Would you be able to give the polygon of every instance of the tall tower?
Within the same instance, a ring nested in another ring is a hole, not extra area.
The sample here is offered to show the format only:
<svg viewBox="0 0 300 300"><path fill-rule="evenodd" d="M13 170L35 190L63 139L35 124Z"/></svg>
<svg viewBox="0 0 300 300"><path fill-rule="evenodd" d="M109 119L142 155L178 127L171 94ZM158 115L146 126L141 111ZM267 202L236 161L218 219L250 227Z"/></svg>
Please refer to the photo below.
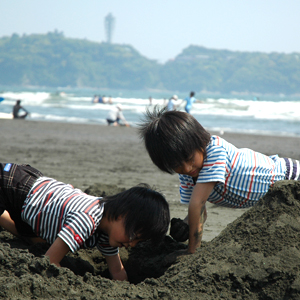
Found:
<svg viewBox="0 0 300 300"><path fill-rule="evenodd" d="M114 30L115 20L115 19L111 13L109 13L105 18L105 27L107 43L111 44L112 40L112 35Z"/></svg>

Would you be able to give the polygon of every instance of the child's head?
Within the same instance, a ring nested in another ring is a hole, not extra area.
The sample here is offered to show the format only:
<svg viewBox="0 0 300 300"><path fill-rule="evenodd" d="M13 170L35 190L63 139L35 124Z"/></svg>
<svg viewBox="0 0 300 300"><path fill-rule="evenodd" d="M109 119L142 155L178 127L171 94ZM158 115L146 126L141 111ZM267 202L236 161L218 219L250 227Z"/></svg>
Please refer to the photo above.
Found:
<svg viewBox="0 0 300 300"><path fill-rule="evenodd" d="M140 124L140 136L144 141L147 150L154 164L163 171L172 174L174 173L174 169L179 167L185 162L189 161L196 151L199 150L203 153L205 158L206 152L206 147L210 140L210 135L193 116L187 113L179 111L166 111L166 109L159 110L156 106L153 111L147 110L142 124Z"/></svg>
<svg viewBox="0 0 300 300"><path fill-rule="evenodd" d="M129 237L136 236L141 240L158 240L164 237L167 231L170 222L169 207L166 200L162 194L152 189L148 185L144 184L133 187L125 191L112 196L104 197L104 215L111 221L117 220L120 216L125 218L124 219L125 232Z"/></svg>

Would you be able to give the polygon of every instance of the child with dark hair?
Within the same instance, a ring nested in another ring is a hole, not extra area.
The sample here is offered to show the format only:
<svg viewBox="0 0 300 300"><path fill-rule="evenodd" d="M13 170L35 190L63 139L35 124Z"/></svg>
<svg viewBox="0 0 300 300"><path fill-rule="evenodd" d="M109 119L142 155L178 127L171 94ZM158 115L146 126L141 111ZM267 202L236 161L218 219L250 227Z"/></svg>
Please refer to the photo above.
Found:
<svg viewBox="0 0 300 300"><path fill-rule="evenodd" d="M45 255L49 256L50 262L59 266L62 259L69 251L75 252L80 248L97 247L105 257L112 278L116 280L127 280L127 275L120 258L118 250L119 247L133 247L141 240L159 240L166 234L170 220L168 204L163 196L146 185L137 186L115 195L101 198L85 194L80 190L51 178L44 177L42 173L29 165L20 165L12 163L0 163L0 226L17 236L31 242L47 242L51 244Z"/></svg>
<svg viewBox="0 0 300 300"><path fill-rule="evenodd" d="M203 226L207 216L205 205L207 201L219 205L235 208L245 208L255 205L260 198L264 196L272 185L278 180L300 180L300 168L299 161L287 158L280 158L276 155L267 156L249 149L239 149L225 140L218 136L211 136L192 115L184 112L159 110L155 108L153 112L147 111L144 121L140 126L140 135L154 164L163 171L171 174L179 173L181 202L189 204L188 215L184 222L189 224L178 224L178 219L172 219L170 233L177 241L186 241L189 237L188 253L194 253L201 243L203 231Z"/></svg>

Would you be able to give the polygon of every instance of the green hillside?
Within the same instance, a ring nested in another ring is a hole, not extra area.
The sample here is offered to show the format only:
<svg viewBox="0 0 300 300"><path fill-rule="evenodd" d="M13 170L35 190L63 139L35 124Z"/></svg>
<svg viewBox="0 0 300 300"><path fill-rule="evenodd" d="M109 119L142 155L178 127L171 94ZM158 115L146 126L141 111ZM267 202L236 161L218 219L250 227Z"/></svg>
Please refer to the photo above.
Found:
<svg viewBox="0 0 300 300"><path fill-rule="evenodd" d="M198 46L190 46L184 50L173 60L160 64L143 56L130 45L99 43L86 40L66 38L63 34L56 31L43 35L26 35L20 36L15 34L10 37L0 38L0 85L38 86L59 87L57 86L138 89L166 89L176 91L187 91L191 90L228 93L233 92L250 92L278 94L282 93L289 94L300 93L300 53L286 54L280 53L240 52L209 49Z"/></svg>
<svg viewBox="0 0 300 300"><path fill-rule="evenodd" d="M287 54L279 53L241 52L237 52L225 50L214 50L196 46L190 46L177 56L176 59L165 64L161 78L166 88L171 89L177 88L180 90L184 88L186 90L195 89L199 91L205 90L210 91L219 91L224 93L228 93L233 91L240 92L279 93L291 94L300 92L300 53ZM173 75L171 78L169 74Z"/></svg>
<svg viewBox="0 0 300 300"><path fill-rule="evenodd" d="M61 33L54 32L45 35L13 36L0 39L0 84L9 85L25 85L44 86L101 87L118 88L139 89L158 85L159 71L157 63L146 58L141 55L132 47L128 45L111 45L104 43L98 43L85 40L65 38Z"/></svg>

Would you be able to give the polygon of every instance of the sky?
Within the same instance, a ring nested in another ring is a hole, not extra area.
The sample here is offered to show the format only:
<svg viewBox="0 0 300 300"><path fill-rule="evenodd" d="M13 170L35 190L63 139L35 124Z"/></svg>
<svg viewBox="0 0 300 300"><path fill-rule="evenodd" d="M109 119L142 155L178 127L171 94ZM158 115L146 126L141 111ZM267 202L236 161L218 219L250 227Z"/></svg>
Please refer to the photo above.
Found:
<svg viewBox="0 0 300 300"><path fill-rule="evenodd" d="M107 41L104 22L106 16L111 13L115 19L114 31L112 37L112 42L118 44L127 44L132 46L144 56L162 63L174 58L190 45L196 45L208 48L238 51L281 52L287 53L300 52L300 0L169 0L38 0L0 0L1 17L0 22L0 37L11 36L14 32L20 35L27 34L44 34L56 30L64 33L64 37L84 39L97 42L103 42Z"/></svg>

